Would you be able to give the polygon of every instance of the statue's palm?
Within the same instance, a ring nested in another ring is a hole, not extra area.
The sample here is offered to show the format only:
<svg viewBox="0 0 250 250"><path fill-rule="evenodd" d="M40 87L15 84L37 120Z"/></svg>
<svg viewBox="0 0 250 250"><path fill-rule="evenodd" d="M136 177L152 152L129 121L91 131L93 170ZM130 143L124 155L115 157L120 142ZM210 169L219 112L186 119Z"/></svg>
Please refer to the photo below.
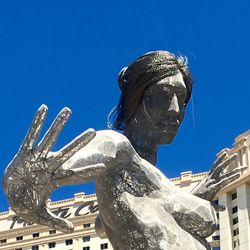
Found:
<svg viewBox="0 0 250 250"><path fill-rule="evenodd" d="M4 190L7 196L13 211L20 215L25 219L37 223L53 227L65 232L71 232L73 229L73 224L68 221L58 217L49 211L46 206L46 202L52 191L59 187L60 181L64 178L66 179L76 174L71 170L63 170L60 166L96 136L94 130L88 130L57 152L49 152L57 139L59 134L67 121L71 112L68 108L64 108L58 115L39 144L36 143L43 126L47 112L47 107L43 104L37 112L33 121L32 125L25 138L17 154L9 165L4 174L3 183ZM89 174L89 170L86 166L86 173ZM95 170L98 172L98 165ZM85 169L81 170L84 174Z"/></svg>

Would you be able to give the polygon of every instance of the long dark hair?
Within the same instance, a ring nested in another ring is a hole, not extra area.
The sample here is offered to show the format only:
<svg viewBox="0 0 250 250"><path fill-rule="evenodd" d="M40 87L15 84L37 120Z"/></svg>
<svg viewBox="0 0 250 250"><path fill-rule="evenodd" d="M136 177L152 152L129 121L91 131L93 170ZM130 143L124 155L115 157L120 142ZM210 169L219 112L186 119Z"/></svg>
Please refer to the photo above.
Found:
<svg viewBox="0 0 250 250"><path fill-rule="evenodd" d="M127 67L122 69L118 76L118 81L121 92L120 100L117 106L111 113L116 113L116 117L112 125L112 128L120 130L124 130L126 123L131 119L141 100L143 96L145 89L150 85L159 81L168 76L172 76L178 73L178 69L180 71L183 77L187 90L187 96L185 102L186 105L191 98L192 88L192 77L190 72L187 66L187 62L186 58L181 56L179 57L166 51L154 51L145 54L141 56ZM108 120L112 115L110 113ZM111 123L110 121L107 122Z"/></svg>

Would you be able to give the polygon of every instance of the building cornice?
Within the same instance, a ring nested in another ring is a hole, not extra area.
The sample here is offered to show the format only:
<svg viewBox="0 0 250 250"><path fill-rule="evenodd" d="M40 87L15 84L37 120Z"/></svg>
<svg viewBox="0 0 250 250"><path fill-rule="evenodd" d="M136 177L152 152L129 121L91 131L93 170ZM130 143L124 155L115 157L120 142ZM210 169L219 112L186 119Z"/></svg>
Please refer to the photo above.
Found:
<svg viewBox="0 0 250 250"><path fill-rule="evenodd" d="M1 232L0 233L0 239L11 238L16 237L21 235L23 236L32 234L35 232L39 232L39 233L43 232L47 232L51 229L45 226L41 226L36 224L34 225L30 225L22 228L12 229ZM88 215L84 215L68 219L74 224L75 227L81 224L90 223L94 223L95 221L95 219L98 213L93 213L95 214Z"/></svg>

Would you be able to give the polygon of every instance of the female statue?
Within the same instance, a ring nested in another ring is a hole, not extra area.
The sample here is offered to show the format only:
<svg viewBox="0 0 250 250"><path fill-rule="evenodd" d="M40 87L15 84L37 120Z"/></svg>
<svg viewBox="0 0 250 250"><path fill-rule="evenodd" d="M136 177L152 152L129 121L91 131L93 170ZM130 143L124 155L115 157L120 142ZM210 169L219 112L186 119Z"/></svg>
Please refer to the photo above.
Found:
<svg viewBox="0 0 250 250"><path fill-rule="evenodd" d="M67 184L82 183L94 179L99 207L99 216L97 222L97 231L101 233L105 231L115 250L158 249L190 250L199 249L211 249L206 240L215 230L216 220L215 211L210 202L219 190L230 182L239 177L241 168L228 173L223 173L230 161L237 157L223 155L215 162L207 177L193 190L192 194L185 193L176 188L155 166L158 145L172 142L183 119L185 108L190 98L192 90L192 80L186 64L183 59L165 51L154 51L140 57L127 68L123 69L119 75L119 84L122 92L114 127L125 131L123 135L111 130L98 131L88 130L59 151L54 153L50 151L71 112L66 107L61 111L39 144L36 143L46 116L47 110L46 106L41 106L34 119L31 127L19 151L7 168L3 180L3 186L12 208L17 214L27 220L66 232L70 232L74 229L72 223L51 213L46 206L46 201L53 190Z"/></svg>

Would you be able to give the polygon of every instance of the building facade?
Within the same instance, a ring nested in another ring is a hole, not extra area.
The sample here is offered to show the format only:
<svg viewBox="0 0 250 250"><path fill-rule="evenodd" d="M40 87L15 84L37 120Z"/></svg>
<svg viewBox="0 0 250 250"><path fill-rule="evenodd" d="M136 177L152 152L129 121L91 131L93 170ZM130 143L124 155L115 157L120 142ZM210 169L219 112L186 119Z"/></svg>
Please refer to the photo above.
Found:
<svg viewBox="0 0 250 250"><path fill-rule="evenodd" d="M47 227L29 223L18 216L11 210L0 213L0 250L58 250L111 250L113 249L107 238L102 239L97 236L94 229L95 219L98 213L97 199L95 195L86 195L83 193L77 193L72 199L62 200L54 202L48 201L47 206L56 214L62 218L70 220L74 225L75 229L73 233L67 234L51 229Z"/></svg>
<svg viewBox="0 0 250 250"><path fill-rule="evenodd" d="M95 219L98 213L97 199L95 195L86 195L83 193L78 193L71 199L63 200L54 202L48 201L47 205L54 213L63 218L68 219L74 224L75 229L73 233L67 234L41 226L30 223L15 215L12 210L0 213L0 250L46 250L50 249L71 250L98 250L113 249L107 238L102 239L97 236L94 227ZM240 178L233 182L223 189L220 192L215 198L214 202L224 205L226 207L225 211L217 213L218 222L216 231L208 240L214 250L250 250L250 152L250 130L236 138L232 148L226 148L217 154L218 157L226 151L229 156L236 153L238 157L235 161L231 163L225 171L234 169L238 167L245 168L242 169ZM189 192L208 174L206 172L194 174L190 171L181 173L180 177L172 178L171 181L177 186L183 190Z"/></svg>

